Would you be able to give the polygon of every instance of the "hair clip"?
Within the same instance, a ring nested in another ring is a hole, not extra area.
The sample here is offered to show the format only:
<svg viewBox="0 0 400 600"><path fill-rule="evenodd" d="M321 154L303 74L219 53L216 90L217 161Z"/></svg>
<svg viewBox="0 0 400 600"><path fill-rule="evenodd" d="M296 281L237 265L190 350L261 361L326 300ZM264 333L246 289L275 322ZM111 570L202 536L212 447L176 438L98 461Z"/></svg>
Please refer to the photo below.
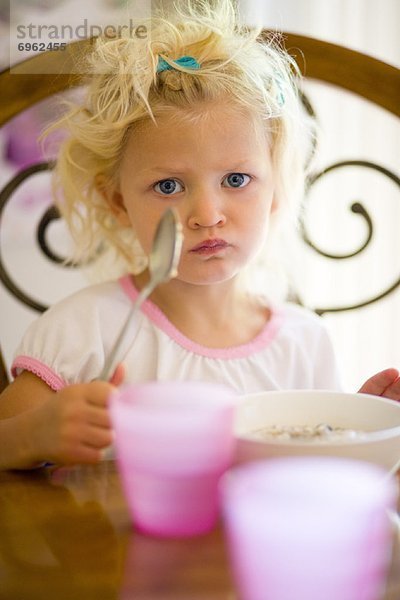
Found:
<svg viewBox="0 0 400 600"><path fill-rule="evenodd" d="M171 62L175 63L180 66L191 69L200 69L200 65L196 59L192 57L188 56L183 56ZM174 66L168 63L160 56L159 56L157 68L157 73L167 70L173 70Z"/></svg>
<svg viewBox="0 0 400 600"><path fill-rule="evenodd" d="M278 104L281 108L285 103L285 97L282 90L282 86L279 81L277 83L279 91L278 96Z"/></svg>
<svg viewBox="0 0 400 600"><path fill-rule="evenodd" d="M277 101L279 106L282 107L285 103L285 96L283 90L282 78L281 77L277 72L274 78L274 79L274 81L276 86L278 90L277 97Z"/></svg>

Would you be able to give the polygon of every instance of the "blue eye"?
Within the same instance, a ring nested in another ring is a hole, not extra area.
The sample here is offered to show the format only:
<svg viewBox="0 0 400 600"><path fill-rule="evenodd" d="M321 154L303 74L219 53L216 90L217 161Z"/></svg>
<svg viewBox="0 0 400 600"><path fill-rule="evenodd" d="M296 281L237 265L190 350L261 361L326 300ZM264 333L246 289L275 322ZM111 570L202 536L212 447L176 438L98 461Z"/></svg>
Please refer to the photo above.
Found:
<svg viewBox="0 0 400 600"><path fill-rule="evenodd" d="M245 187L250 181L250 176L247 175L242 173L232 173L225 177L223 181L228 183L227 187L238 188Z"/></svg>
<svg viewBox="0 0 400 600"><path fill-rule="evenodd" d="M159 182L154 185L154 189L155 191L164 195L172 195L178 192L183 191L183 187L177 180L173 179L166 179Z"/></svg>

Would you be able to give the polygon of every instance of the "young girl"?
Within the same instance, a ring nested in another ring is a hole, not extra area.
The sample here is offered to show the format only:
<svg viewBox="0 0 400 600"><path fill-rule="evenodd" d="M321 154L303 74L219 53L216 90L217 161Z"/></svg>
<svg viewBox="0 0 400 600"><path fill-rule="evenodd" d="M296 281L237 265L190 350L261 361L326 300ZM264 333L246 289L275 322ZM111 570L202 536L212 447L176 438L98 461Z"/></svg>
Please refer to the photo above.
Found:
<svg viewBox="0 0 400 600"><path fill-rule="evenodd" d="M90 57L91 77L84 105L72 108L58 125L69 128L69 137L60 150L56 174L64 196L58 204L75 237L79 259L90 259L99 247L114 252L115 265L123 263L124 276L118 278L117 265L109 281L88 287L51 308L30 327L17 351L12 370L16 380L4 391L0 404L0 467L24 469L48 461L59 463L89 463L98 461L112 439L107 403L114 386L122 382L185 379L223 382L241 393L290 388L341 388L332 347L322 322L314 314L294 305L273 306L266 298L250 293L242 284L242 274L280 223L293 213L304 182L306 124L300 109L293 73L295 64L273 39L262 42L256 32L241 28L229 0L220 0L212 10L206 1L177 8L172 16L154 19L146 25L147 38L127 37L100 39ZM166 207L175 207L183 226L184 242L177 277L157 288L131 324L128 337L131 345L125 360L109 382L96 381L131 305L150 276L144 259L149 252L156 227ZM400 400L400 381L397 369L388 369L368 380L360 390Z"/></svg>

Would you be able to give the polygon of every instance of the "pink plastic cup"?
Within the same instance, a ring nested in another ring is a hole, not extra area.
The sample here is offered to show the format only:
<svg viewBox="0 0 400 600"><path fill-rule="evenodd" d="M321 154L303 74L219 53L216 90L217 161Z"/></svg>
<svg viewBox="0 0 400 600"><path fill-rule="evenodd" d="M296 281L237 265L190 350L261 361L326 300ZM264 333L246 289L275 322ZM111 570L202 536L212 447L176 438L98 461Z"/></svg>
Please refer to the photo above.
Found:
<svg viewBox="0 0 400 600"><path fill-rule="evenodd" d="M299 457L267 460L234 468L223 477L220 486L226 532L232 569L241 600L360 600L377 600L382 597L391 556L393 533L388 511L396 509L397 485L378 467L369 463L326 457Z"/></svg>
<svg viewBox="0 0 400 600"><path fill-rule="evenodd" d="M219 512L218 482L221 476L232 463L235 447L233 431L233 421L236 402L235 392L223 386L199 382L178 382L153 382L122 387L112 398L111 412L115 433L115 443L116 455L124 489L135 526L144 533L166 537L184 537L206 533L215 526Z"/></svg>

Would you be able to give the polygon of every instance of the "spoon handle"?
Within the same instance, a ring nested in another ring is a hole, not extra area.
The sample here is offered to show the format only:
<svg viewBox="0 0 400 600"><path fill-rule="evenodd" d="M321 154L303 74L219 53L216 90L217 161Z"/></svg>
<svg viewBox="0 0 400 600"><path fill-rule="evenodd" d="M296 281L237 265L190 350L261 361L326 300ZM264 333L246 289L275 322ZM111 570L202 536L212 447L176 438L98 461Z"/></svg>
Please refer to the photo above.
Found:
<svg viewBox="0 0 400 600"><path fill-rule="evenodd" d="M105 381L109 381L115 370L118 364L122 361L129 349L121 353L122 348L132 319L135 314L142 304L151 293L155 286L152 282L149 282L140 292L137 298L132 306L124 323L121 328L102 370L99 379Z"/></svg>

